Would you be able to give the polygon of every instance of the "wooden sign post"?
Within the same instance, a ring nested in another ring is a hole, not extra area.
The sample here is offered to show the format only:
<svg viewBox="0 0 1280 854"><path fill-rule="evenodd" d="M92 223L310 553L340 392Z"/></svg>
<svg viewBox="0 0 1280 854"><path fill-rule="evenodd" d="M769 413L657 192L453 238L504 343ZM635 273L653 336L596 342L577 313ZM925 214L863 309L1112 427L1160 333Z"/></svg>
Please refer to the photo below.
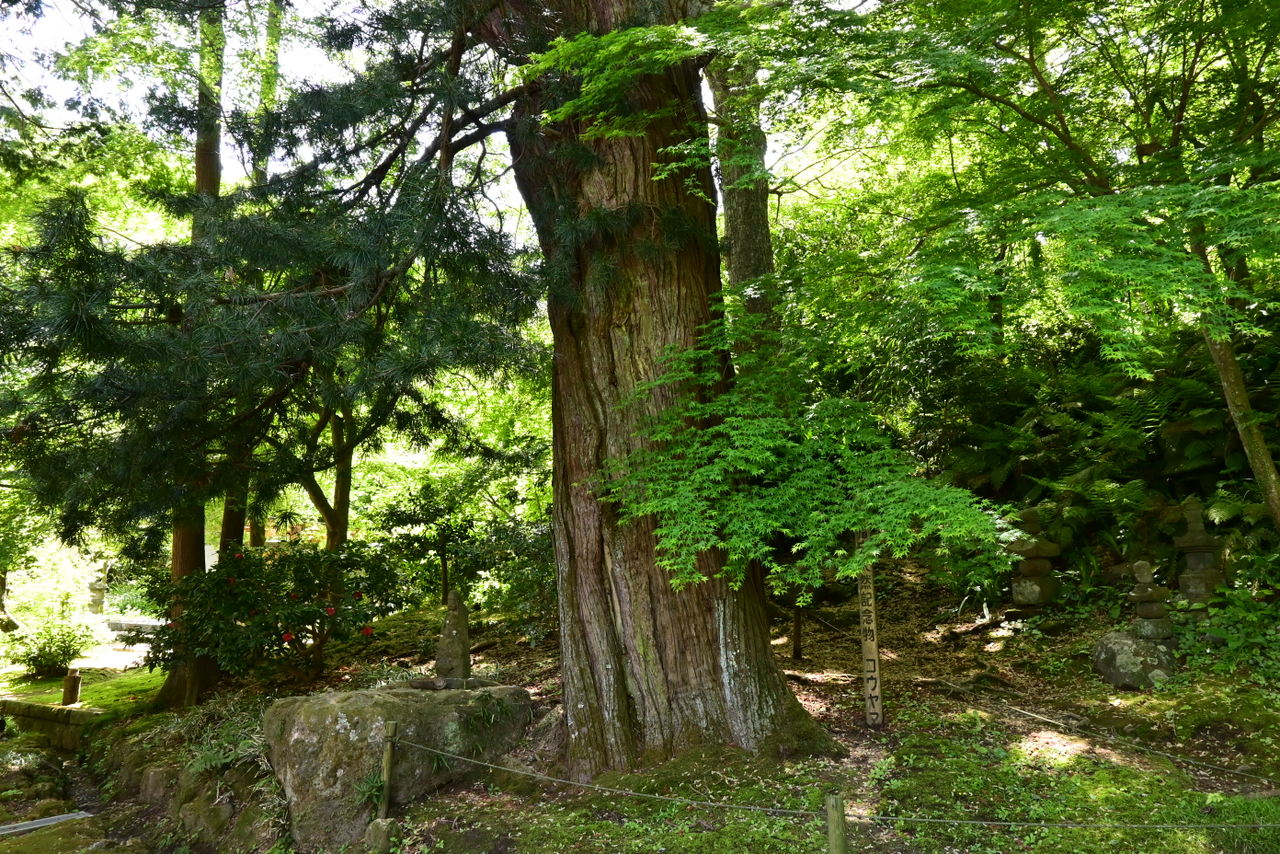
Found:
<svg viewBox="0 0 1280 854"><path fill-rule="evenodd" d="M869 565L858 577L858 587L863 667L863 684L867 726L877 728L883 726L884 720L880 686L880 658L878 644L873 570Z"/></svg>

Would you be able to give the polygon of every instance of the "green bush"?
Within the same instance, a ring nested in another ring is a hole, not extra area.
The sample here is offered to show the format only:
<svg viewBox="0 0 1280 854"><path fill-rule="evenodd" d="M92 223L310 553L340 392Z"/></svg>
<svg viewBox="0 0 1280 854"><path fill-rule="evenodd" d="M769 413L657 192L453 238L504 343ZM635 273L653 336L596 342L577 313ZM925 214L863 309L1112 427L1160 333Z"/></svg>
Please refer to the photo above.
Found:
<svg viewBox="0 0 1280 854"><path fill-rule="evenodd" d="M91 628L62 617L51 616L30 632L24 633L17 638L13 657L16 662L23 665L31 673L38 676L53 676L63 674L70 664L93 644L94 638Z"/></svg>
<svg viewBox="0 0 1280 854"><path fill-rule="evenodd" d="M372 635L371 622L407 604L400 588L400 562L375 546L354 542L333 553L307 543L225 553L209 572L187 577L155 594L164 599L167 613L182 613L151 636L147 665L167 668L180 658L196 655L211 657L225 673L243 674L273 662L307 675L317 675L323 667L325 646L331 639L355 634Z"/></svg>
<svg viewBox="0 0 1280 854"><path fill-rule="evenodd" d="M1255 589L1248 587L1222 588L1209 611L1207 617L1200 621L1183 621L1178 624L1179 648L1192 667L1230 675L1244 670L1253 681L1273 689L1280 683L1280 589L1261 586Z"/></svg>

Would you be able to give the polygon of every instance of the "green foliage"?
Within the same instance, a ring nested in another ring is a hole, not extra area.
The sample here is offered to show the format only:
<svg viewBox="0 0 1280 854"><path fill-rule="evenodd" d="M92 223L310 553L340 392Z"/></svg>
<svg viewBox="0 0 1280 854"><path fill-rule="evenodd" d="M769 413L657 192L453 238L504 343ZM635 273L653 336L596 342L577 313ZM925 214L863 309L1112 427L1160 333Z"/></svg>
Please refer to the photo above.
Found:
<svg viewBox="0 0 1280 854"><path fill-rule="evenodd" d="M146 616L157 616L164 613L163 605L153 600L149 591L157 589L155 584L149 585L144 581L133 579L117 582L109 586L105 595L105 609L108 613L131 614Z"/></svg>
<svg viewBox="0 0 1280 854"><path fill-rule="evenodd" d="M399 564L375 546L354 542L334 553L310 544L291 544L265 549L226 553L210 571L186 577L163 592L169 613L180 607L181 615L164 626L152 637L146 663L152 667L167 667L179 659L194 655L210 656L225 673L244 674L272 663L312 676L320 672L327 643L334 637L372 636L372 620L406 604Z"/></svg>
<svg viewBox="0 0 1280 854"><path fill-rule="evenodd" d="M649 123L662 116L669 115L677 105L650 105L650 110L638 109L632 102L634 92L645 76L663 73L668 67L707 52L707 41L695 28L682 25L619 28L601 35L583 33L570 38L561 37L554 40L548 49L521 70L526 79L536 79L554 71L575 76L578 89L576 94L546 113L550 120L586 119L590 123L582 138L642 135Z"/></svg>
<svg viewBox="0 0 1280 854"><path fill-rule="evenodd" d="M1280 684L1280 591L1272 587L1233 586L1223 588L1218 599L1213 602L1205 619L1177 622L1179 651L1193 668L1250 679L1253 683L1273 689Z"/></svg>
<svg viewBox="0 0 1280 854"><path fill-rule="evenodd" d="M996 514L966 491L918 477L916 463L893 447L866 405L848 396L815 392L811 359L816 336L801 328L774 335L749 318L733 323L715 322L695 349L673 355L667 374L644 393L673 395L676 402L644 430L648 447L632 453L603 486L626 517L656 516L659 558L677 586L704 580L698 557L708 549L724 549L730 580L740 580L753 562L765 567L776 586L817 586L826 573L852 577L882 554L900 557L927 546L943 559L957 584L992 583L1009 565L1000 550ZM725 378L723 353L735 351L739 372L730 382Z"/></svg>
<svg viewBox="0 0 1280 854"><path fill-rule="evenodd" d="M356 783L354 792L356 803L377 810L383 798L385 789L380 770L372 770Z"/></svg>
<svg viewBox="0 0 1280 854"><path fill-rule="evenodd" d="M14 661L26 667L29 672L37 676L51 676L64 674L71 662L80 657L95 641L92 629L70 616L64 607L58 610L48 610L32 629L25 630L14 639L14 648L11 655Z"/></svg>

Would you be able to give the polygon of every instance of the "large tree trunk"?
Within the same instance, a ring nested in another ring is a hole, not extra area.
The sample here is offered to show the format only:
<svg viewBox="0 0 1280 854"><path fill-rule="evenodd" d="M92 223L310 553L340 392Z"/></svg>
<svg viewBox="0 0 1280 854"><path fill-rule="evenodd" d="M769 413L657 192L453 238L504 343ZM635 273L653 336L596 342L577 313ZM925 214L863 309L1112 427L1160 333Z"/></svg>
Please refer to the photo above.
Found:
<svg viewBox="0 0 1280 854"><path fill-rule="evenodd" d="M643 136L584 140L564 126L550 132L519 116L511 139L517 182L534 219L547 261L562 277L548 299L554 342L553 411L554 517L569 769L579 777L662 758L694 743L732 743L753 750L830 746L787 688L773 657L758 579L748 579L737 591L717 577L724 563L718 553L704 553L699 565L709 580L676 593L655 560L655 536L650 519L623 525L615 508L600 501L593 488L607 462L619 459L638 446L637 428L645 418L670 402L668 392L625 406L639 386L659 376L669 347L689 347L710 317L709 296L720 284L709 168L653 181L653 164L663 158L662 149L706 132L698 76L689 63L631 87L632 107L643 110L676 105L676 111L654 121ZM595 228L572 228L586 216L595 219ZM535 115L538 104L523 103L522 116Z"/></svg>

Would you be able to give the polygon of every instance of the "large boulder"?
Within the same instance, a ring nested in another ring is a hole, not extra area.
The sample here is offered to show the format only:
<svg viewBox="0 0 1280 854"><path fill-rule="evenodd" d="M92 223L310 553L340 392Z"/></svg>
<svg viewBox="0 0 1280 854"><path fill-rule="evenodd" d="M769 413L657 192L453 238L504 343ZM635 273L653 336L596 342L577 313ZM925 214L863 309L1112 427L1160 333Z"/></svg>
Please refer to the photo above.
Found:
<svg viewBox="0 0 1280 854"><path fill-rule="evenodd" d="M356 850L376 809L376 799L369 795L377 793L387 721L399 723L391 786L391 803L404 803L468 776L477 767L460 760L450 760L415 746L420 745L456 755L490 762L516 745L531 719L532 701L524 689L503 686L470 690L425 691L403 688L309 695L278 700L267 709L263 723L268 756L287 797L295 845L300 852L337 852L346 846Z"/></svg>
<svg viewBox="0 0 1280 854"><path fill-rule="evenodd" d="M1094 668L1104 680L1115 687L1131 689L1147 689L1173 675L1175 663L1172 651L1163 644L1120 631L1113 631L1103 636L1096 644L1093 657Z"/></svg>

